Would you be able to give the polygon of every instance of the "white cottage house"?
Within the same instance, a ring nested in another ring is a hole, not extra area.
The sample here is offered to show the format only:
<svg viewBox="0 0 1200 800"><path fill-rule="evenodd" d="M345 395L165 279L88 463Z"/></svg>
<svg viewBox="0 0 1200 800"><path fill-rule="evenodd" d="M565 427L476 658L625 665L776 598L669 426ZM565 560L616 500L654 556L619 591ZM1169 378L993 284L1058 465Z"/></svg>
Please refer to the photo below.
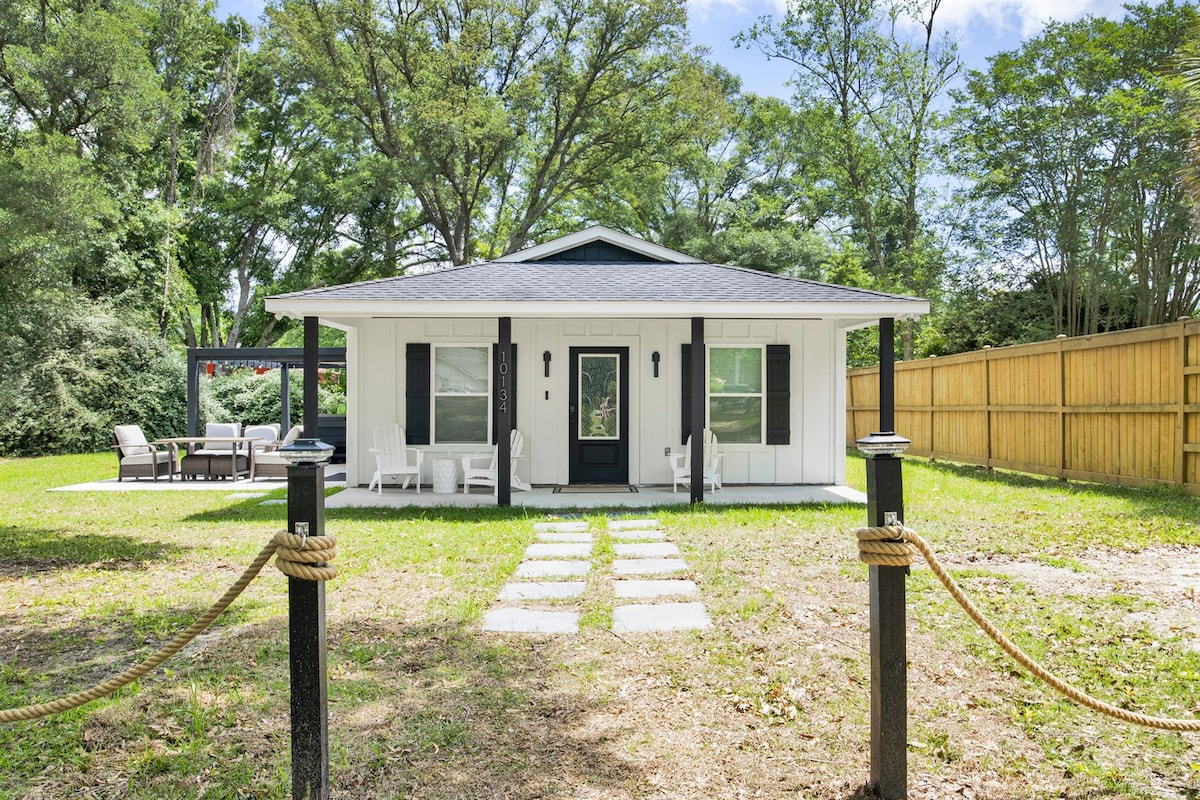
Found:
<svg viewBox="0 0 1200 800"><path fill-rule="evenodd" d="M845 335L848 330L875 324L882 318L910 318L929 313L926 300L793 278L710 263L598 225L493 261L393 278L308 290L268 298L268 312L317 320L347 333L347 483L363 485L373 473L372 436L377 424L396 421L406 429L408 443L442 456L477 453L497 442L504 455L509 437L498 435L512 425L524 435L524 450L516 468L521 482L552 486L605 483L671 484L668 450L680 450L690 434L707 427L719 438L724 484L844 484L845 463Z"/></svg>

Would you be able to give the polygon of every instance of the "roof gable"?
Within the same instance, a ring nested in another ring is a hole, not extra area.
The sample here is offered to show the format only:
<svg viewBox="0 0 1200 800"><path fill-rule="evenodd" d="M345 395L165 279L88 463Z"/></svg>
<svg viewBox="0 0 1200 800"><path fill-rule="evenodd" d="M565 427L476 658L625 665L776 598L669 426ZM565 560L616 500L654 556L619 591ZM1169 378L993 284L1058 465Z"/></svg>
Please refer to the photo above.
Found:
<svg viewBox="0 0 1200 800"><path fill-rule="evenodd" d="M581 231L563 236L545 243L528 248L495 260L503 263L554 260L590 261L603 260L638 261L647 262L652 261L676 263L699 263L698 259L685 254L629 235L601 225L595 225ZM589 245L597 246L596 254L600 253L605 245L610 246L615 252L628 254L617 258L562 258L564 254L584 248ZM629 257L635 255L643 258Z"/></svg>
<svg viewBox="0 0 1200 800"><path fill-rule="evenodd" d="M638 253L606 241L599 240L540 258L532 259L529 263L553 261L554 262L588 262L653 263L655 259L644 253Z"/></svg>

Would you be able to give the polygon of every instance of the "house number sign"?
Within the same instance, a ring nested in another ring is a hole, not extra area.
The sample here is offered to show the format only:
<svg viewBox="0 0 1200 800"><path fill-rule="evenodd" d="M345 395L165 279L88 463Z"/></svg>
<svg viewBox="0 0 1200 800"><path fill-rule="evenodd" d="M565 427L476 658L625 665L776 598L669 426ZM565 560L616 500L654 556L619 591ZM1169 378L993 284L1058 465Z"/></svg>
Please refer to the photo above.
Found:
<svg viewBox="0 0 1200 800"><path fill-rule="evenodd" d="M497 396L497 409L499 413L504 414L508 413L509 409L509 383L508 378L510 366L508 356L508 348L500 347L498 353L497 373L498 377Z"/></svg>

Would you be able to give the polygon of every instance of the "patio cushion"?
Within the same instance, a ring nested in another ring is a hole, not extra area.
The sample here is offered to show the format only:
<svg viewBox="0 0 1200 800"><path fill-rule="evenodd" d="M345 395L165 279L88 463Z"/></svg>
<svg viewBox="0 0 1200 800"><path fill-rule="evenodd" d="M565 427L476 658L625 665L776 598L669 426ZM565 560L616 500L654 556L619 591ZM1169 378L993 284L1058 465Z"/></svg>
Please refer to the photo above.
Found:
<svg viewBox="0 0 1200 800"><path fill-rule="evenodd" d="M160 463L169 462L172 454L168 451L158 451L156 452L146 452L122 457L120 460L121 465L125 466L138 465L148 465L156 463Z"/></svg>
<svg viewBox="0 0 1200 800"><path fill-rule="evenodd" d="M277 442L279 437L279 432L280 426L277 424L267 424L265 425L250 425L245 428L243 435L247 437L259 439L261 441L254 444L255 450L261 450Z"/></svg>
<svg viewBox="0 0 1200 800"><path fill-rule="evenodd" d="M115 436L123 458L151 453L151 449L143 432L139 425L118 425L113 428ZM152 463L148 459L145 463Z"/></svg>
<svg viewBox="0 0 1200 800"><path fill-rule="evenodd" d="M206 423L205 432L205 437L214 437L218 438L237 437L241 436L241 423ZM228 455L234 448L233 443L206 443L202 449L197 451L197 454L215 455Z"/></svg>

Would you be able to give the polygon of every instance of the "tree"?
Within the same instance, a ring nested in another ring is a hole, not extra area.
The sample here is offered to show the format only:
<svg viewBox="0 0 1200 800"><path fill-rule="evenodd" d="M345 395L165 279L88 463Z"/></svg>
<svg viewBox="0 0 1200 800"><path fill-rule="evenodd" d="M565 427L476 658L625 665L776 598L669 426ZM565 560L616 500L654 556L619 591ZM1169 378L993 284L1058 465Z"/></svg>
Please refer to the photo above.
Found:
<svg viewBox="0 0 1200 800"><path fill-rule="evenodd" d="M781 23L763 20L742 38L755 44L770 58L784 59L794 67L794 107L811 119L824 118L828 144L819 150L825 160L823 173L829 178L833 212L845 222L852 252L864 254L874 287L929 296L937 291L944 262L943 250L923 198L933 196L933 184L941 169L934 159L942 126L937 104L962 66L955 44L937 33L936 21L942 0L921 3L898 0L792 0ZM912 357L912 329L904 325L902 336L904 357Z"/></svg>
<svg viewBox="0 0 1200 800"><path fill-rule="evenodd" d="M307 83L327 112L318 122L325 132L353 130L382 155L405 193L399 204L415 207L442 249L442 258L456 264L515 251L536 235L553 232L554 212L565 203L604 191L610 181L666 158L677 123L672 120L672 78L680 62L686 9L680 0L587 0L520 1L480 0L383 3L375 0L281 0L269 10L278 43L305 70Z"/></svg>
<svg viewBox="0 0 1200 800"><path fill-rule="evenodd" d="M1017 50L992 57L988 71L970 73L965 90L956 94L957 166L969 185L963 199L976 204L978 217L996 229L984 249L985 256L1008 265L1015 281L1046 291L1056 331L1072 335L1168 321L1195 310L1200 284L1200 245L1179 180L1191 124L1181 112L1177 83L1164 70L1197 18L1194 7L1167 2L1157 6L1131 6L1123 22L1090 17L1070 24L1054 24Z"/></svg>

